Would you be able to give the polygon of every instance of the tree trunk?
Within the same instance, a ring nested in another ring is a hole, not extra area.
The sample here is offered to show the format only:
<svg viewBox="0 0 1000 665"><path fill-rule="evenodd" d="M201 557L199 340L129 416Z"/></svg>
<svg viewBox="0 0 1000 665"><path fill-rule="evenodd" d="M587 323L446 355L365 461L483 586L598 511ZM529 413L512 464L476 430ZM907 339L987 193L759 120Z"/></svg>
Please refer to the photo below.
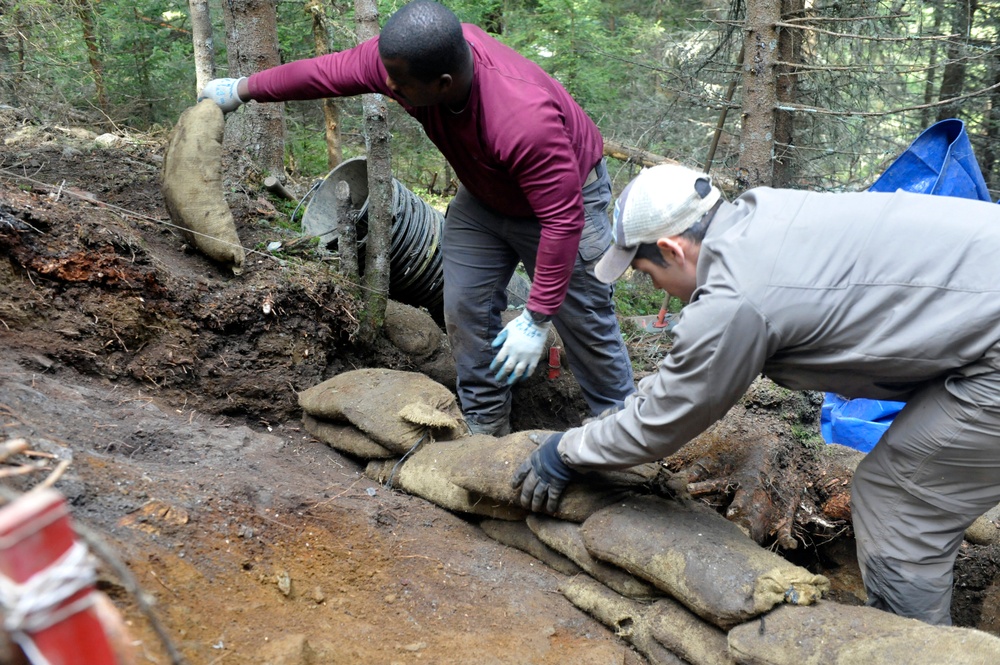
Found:
<svg viewBox="0 0 1000 665"><path fill-rule="evenodd" d="M328 168L332 170L343 161L341 142L339 108L336 100L332 98L327 98L322 101L324 115L328 162ZM316 56L326 55L330 50L329 45L330 41L328 21L324 6L320 0L308 0L304 10L311 15L313 20L313 33L315 45Z"/></svg>
<svg viewBox="0 0 1000 665"><path fill-rule="evenodd" d="M0 103L9 101L12 105L17 106L17 80L16 76L17 64L14 60L14 55L8 45L7 34L0 34ZM9 16L12 9L10 0L0 0L0 16ZM19 22L15 16L15 23Z"/></svg>
<svg viewBox="0 0 1000 665"><path fill-rule="evenodd" d="M215 78L214 41L208 0L189 0L190 17L192 25L193 51L196 79L196 92L200 92L209 81Z"/></svg>
<svg viewBox="0 0 1000 665"><path fill-rule="evenodd" d="M930 105L934 102L935 76L939 46L937 40L932 39L926 41L927 57L927 67L923 103L927 107L921 110L921 127L925 128L932 124L934 116L934 109ZM933 15L933 22L930 34L935 35L940 33L943 11L942 3L940 1L928 3Z"/></svg>
<svg viewBox="0 0 1000 665"><path fill-rule="evenodd" d="M603 155L645 167L650 167L658 164L671 163L675 164L679 162L654 153L610 139L604 139Z"/></svg>
<svg viewBox="0 0 1000 665"><path fill-rule="evenodd" d="M738 186L743 190L759 186L772 186L774 179L774 164L775 108L777 104L777 86L774 62L777 58L779 36L775 25L781 18L781 0L749 0L747 4L744 48L742 118L737 179Z"/></svg>
<svg viewBox="0 0 1000 665"><path fill-rule="evenodd" d="M250 102L230 117L226 124L225 143L227 147L240 146L239 152L247 159L229 165L227 171L230 178L241 182L255 170L258 181L271 174L284 180L284 121L283 106L279 104ZM277 44L275 0L229 0L222 4L227 36L229 74L234 77L244 76L280 64Z"/></svg>
<svg viewBox="0 0 1000 665"><path fill-rule="evenodd" d="M976 8L976 0L957 0L953 8L952 33L959 35L957 39L948 42L947 53L948 61L942 74L939 99L943 100L952 98L962 94L964 84L966 67L965 58L968 50L966 46L972 22L972 15ZM961 102L939 106L937 121L958 116L961 109Z"/></svg>
<svg viewBox="0 0 1000 665"><path fill-rule="evenodd" d="M390 278L390 250L392 218L392 188L390 138L387 122L387 109L383 96L376 94L367 94L362 97L365 121L369 201L364 283L366 307L361 325L360 338L372 339L384 324ZM364 41L378 34L378 10L375 0L355 0L358 41Z"/></svg>
<svg viewBox="0 0 1000 665"><path fill-rule="evenodd" d="M1000 179L995 172L998 157L996 146L1000 144L1000 88L995 88L990 94L990 103L985 125L985 139L983 143L981 166L983 174L989 189L994 192L1000 187ZM995 56L990 59L991 67L991 85L1000 86L1000 56Z"/></svg>
<svg viewBox="0 0 1000 665"><path fill-rule="evenodd" d="M155 114L153 101L156 97L152 88L152 76L150 71L151 51L150 43L145 31L139 30L134 42L133 55L135 66L135 74L141 91L136 102L140 107L141 111L137 109L136 114L141 116L146 124L152 124ZM143 18L137 9L133 8L133 12L137 25L141 25Z"/></svg>
<svg viewBox="0 0 1000 665"><path fill-rule="evenodd" d="M794 130L794 115L787 111L776 111L774 139L775 149L774 169L772 182L774 187L787 187L791 185L795 169L793 144ZM781 30L778 39L778 60L787 63L800 63L802 56L802 45L803 31L796 29ZM794 66L782 65L776 72L776 97L780 103L794 103L798 73ZM803 16L804 0L783 0L782 19L786 21Z"/></svg>
<svg viewBox="0 0 1000 665"><path fill-rule="evenodd" d="M84 40L95 83L95 92L99 109L105 117L107 121L111 120L109 102L104 78L103 63L99 47L93 6L89 0L75 0L76 9L81 21Z"/></svg>

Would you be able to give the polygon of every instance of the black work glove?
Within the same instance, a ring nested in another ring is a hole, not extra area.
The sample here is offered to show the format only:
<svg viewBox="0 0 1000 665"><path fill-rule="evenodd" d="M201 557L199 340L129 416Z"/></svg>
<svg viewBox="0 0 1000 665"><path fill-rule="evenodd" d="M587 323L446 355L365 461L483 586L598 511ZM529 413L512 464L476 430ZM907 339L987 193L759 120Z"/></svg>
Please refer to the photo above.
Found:
<svg viewBox="0 0 1000 665"><path fill-rule="evenodd" d="M544 507L545 512L555 513L563 491L570 480L575 476L575 472L563 462L558 452L558 445L564 433L560 432L548 435L544 440L521 465L516 472L512 482L513 489L521 485L520 504L536 513ZM537 435L531 435L532 440L538 441Z"/></svg>

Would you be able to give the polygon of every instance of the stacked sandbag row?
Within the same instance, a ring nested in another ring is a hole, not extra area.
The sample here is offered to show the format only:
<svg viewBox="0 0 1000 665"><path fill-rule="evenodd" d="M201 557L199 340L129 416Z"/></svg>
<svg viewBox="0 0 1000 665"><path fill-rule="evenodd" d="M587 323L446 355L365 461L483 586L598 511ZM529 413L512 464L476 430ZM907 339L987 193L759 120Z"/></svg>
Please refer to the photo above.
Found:
<svg viewBox="0 0 1000 665"><path fill-rule="evenodd" d="M452 393L422 374L373 369L348 372L299 394L308 430L339 450L369 462L366 473L374 479L423 498L452 511L481 517L482 531L499 542L523 550L567 577L560 589L567 599L627 640L653 664L725 664L846 663L883 664L1000 662L1000 639L976 630L934 627L869 608L847 606L820 600L830 582L757 545L736 526L702 503L661 498L650 493L659 466L643 465L622 471L590 473L566 489L556 515L529 514L520 507L511 480L518 465L530 455L535 445L528 431L501 438L468 435Z"/></svg>

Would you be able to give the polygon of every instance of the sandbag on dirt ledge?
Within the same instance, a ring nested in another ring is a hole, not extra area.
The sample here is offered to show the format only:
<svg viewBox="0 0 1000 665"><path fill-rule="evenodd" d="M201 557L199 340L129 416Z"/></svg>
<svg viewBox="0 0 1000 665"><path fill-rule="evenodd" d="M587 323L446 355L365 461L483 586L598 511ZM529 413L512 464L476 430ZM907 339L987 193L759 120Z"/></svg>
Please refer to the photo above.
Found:
<svg viewBox="0 0 1000 665"><path fill-rule="evenodd" d="M974 629L935 626L868 607L843 605L821 600L817 605L806 607L782 606L756 620L734 628L729 632L729 649L740 665L981 665L1000 662L1000 638Z"/></svg>
<svg viewBox="0 0 1000 665"><path fill-rule="evenodd" d="M447 440L465 436L468 431L454 396L448 389L423 374L380 368L370 368L344 372L298 394L299 406L308 414L318 419L336 422L349 422L387 449L403 455L422 439Z"/></svg>
<svg viewBox="0 0 1000 665"><path fill-rule="evenodd" d="M613 563L650 582L685 605L698 615L725 629L758 615L783 602L807 605L814 602L829 589L829 579L806 570L757 545L735 525L706 506L692 501L682 502L649 497L636 497L626 502L600 510L585 521L582 528L585 545L594 557Z"/></svg>
<svg viewBox="0 0 1000 665"><path fill-rule="evenodd" d="M591 578L581 575L561 584L559 590L570 602L614 631L616 635L630 643L648 659L651 665L729 665L733 662L728 653L725 633L701 621L673 600L664 598L650 604L624 597Z"/></svg>
<svg viewBox="0 0 1000 665"><path fill-rule="evenodd" d="M475 444L465 438L452 447L448 471L450 480L461 487L504 503L518 504L521 490L510 485L518 468L537 447L531 439L531 434L546 434L542 431L529 430L514 433L501 438L480 437L481 441ZM656 476L658 467L652 463L618 471L586 473L579 481L570 483L562 495L555 517L575 522L581 522L597 510L624 499L634 490L640 490Z"/></svg>

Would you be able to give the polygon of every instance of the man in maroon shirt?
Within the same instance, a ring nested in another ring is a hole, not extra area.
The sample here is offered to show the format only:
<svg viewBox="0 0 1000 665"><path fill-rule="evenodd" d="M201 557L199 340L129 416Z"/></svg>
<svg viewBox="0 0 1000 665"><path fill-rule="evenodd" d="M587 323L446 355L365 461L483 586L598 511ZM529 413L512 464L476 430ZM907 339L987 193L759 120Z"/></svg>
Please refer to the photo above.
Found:
<svg viewBox="0 0 1000 665"><path fill-rule="evenodd" d="M427 134L451 164L462 185L448 209L442 245L445 320L457 367L457 392L472 432L502 435L509 432L510 385L532 373L542 355L549 326L554 322L565 346L568 362L594 415L619 404L635 390L631 365L611 302L612 288L596 279L592 269L612 240L607 212L612 190L602 157L604 142L595 124L561 86L534 63L490 37L475 25L461 24L451 11L435 1L415 0L390 16L379 36L346 51L278 66L240 79L211 80L199 97L213 99L227 112L247 101L271 102L378 93L390 96L422 124ZM499 313L508 306L505 288L520 260L534 280L524 312L503 328Z"/></svg>

